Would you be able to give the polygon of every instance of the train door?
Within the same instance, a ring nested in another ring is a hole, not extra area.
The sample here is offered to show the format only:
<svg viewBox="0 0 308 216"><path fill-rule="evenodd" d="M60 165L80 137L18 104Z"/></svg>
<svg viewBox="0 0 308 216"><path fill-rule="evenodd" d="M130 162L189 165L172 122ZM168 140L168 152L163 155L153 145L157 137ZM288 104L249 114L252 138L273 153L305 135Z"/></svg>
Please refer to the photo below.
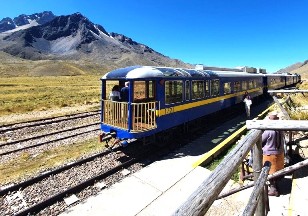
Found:
<svg viewBox="0 0 308 216"><path fill-rule="evenodd" d="M156 80L139 80L133 82L133 102L130 104L132 117L132 131L141 131L148 130L156 128L156 111L159 105L157 101L156 86Z"/></svg>

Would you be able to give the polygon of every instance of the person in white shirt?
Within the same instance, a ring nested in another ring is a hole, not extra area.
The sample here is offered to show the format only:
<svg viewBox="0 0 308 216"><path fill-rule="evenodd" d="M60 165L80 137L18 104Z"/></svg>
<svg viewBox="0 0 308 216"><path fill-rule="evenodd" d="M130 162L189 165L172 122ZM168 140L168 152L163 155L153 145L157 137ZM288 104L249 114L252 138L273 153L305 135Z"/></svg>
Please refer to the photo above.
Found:
<svg viewBox="0 0 308 216"><path fill-rule="evenodd" d="M245 103L245 107L246 113L248 118L250 118L250 108L252 104L252 101L250 96L248 94L243 101Z"/></svg>

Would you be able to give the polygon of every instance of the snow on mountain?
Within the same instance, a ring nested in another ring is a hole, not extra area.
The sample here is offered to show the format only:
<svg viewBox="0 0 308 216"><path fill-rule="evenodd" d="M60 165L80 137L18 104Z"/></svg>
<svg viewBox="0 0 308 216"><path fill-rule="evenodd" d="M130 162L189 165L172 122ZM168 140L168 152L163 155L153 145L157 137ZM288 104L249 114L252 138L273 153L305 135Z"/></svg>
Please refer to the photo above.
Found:
<svg viewBox="0 0 308 216"><path fill-rule="evenodd" d="M10 17L4 18L0 21L0 33L3 32L7 32L7 34L11 33L13 31L9 32L6 31L14 30L17 31L23 29L24 29L40 24L40 25L50 21L56 17L52 12L48 11L45 11L41 13L36 13L31 15L27 15L23 14L18 16L13 19L9 18Z"/></svg>
<svg viewBox="0 0 308 216"><path fill-rule="evenodd" d="M29 24L26 24L21 26L17 26L13 29L5 31L1 33L0 34L1 35L10 35L11 33L26 29L31 27L39 25L37 21L35 20L29 20Z"/></svg>
<svg viewBox="0 0 308 216"><path fill-rule="evenodd" d="M179 67L185 67L188 65L176 59L172 59L159 53L147 46L139 43L124 35L116 33L109 33L100 25L92 23L90 20L79 13L63 16L56 16L48 22L45 20L51 19L52 12L46 14L42 13L30 16L22 15L15 20L15 28L0 33L0 50L17 57L34 60L48 59L59 60L83 60L90 61L96 64L105 65L114 65L114 67L120 67L132 65L159 65ZM6 19L7 24L11 19Z"/></svg>

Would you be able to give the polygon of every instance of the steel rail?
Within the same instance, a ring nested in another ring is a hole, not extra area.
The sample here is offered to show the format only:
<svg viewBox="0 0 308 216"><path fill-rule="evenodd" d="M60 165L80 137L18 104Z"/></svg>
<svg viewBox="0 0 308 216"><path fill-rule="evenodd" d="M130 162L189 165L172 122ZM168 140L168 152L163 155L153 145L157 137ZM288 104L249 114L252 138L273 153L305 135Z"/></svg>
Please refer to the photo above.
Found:
<svg viewBox="0 0 308 216"><path fill-rule="evenodd" d="M20 151L36 147L47 144L53 142L59 141L70 138L80 135L88 133L95 131L100 130L99 127L98 129L94 129L89 131L86 131L81 133L68 136L52 140L47 141L42 143L40 143L33 145L22 148L17 149L1 153L0 152L0 156L6 155Z"/></svg>
<svg viewBox="0 0 308 216"><path fill-rule="evenodd" d="M98 157L104 156L110 153L111 152L108 148L108 150L98 153L86 158L84 158L74 162L68 163L60 167L53 170L48 171L44 172L37 176L19 183L13 185L8 187L4 187L1 189L0 190L0 196L2 196L11 191L18 190L25 187L38 182L39 181L52 175L54 175L66 170L67 170L75 166L77 166L83 164L92 160ZM114 148L113 151L117 151L122 147L116 147L118 148Z"/></svg>
<svg viewBox="0 0 308 216"><path fill-rule="evenodd" d="M33 127L37 126L50 124L57 123L63 121L71 120L80 118L84 118L96 115L101 111L93 111L98 113L96 113L88 114L80 116L75 116L78 115L83 114L85 113L81 113L70 115L66 115L70 117L64 119L60 119L53 121L47 121L52 119L63 118L67 116L50 117L50 118L35 120L30 121L26 122L22 122L14 124L12 124L2 125L0 129L0 133L6 132L8 131L12 131L20 129L27 127ZM35 122L34 124L27 124L29 125L19 126L13 127L14 125L18 125L30 123L32 123ZM12 127L13 128L6 128L8 127ZM44 122L42 121L46 121L48 122ZM90 112L85 112L88 113Z"/></svg>
<svg viewBox="0 0 308 216"><path fill-rule="evenodd" d="M14 141L1 144L0 143L0 147L4 146L11 145L22 142L24 142L35 139L43 138L43 137L55 135L60 133L72 131L83 128L92 126L97 124L97 125L100 123L93 123L91 124L85 125L76 127L54 132L41 135L35 136L36 137L31 137L20 140L16 140Z"/></svg>
<svg viewBox="0 0 308 216"><path fill-rule="evenodd" d="M150 153L148 151L147 153L140 155L142 156L132 158L125 162L109 170L91 178L87 180L69 188L66 190L52 196L51 197L31 206L30 207L19 212L14 215L16 216L22 216L36 213L51 205L70 194L79 192L85 188L89 186L94 184L97 181L106 178L122 169L130 166L142 159Z"/></svg>

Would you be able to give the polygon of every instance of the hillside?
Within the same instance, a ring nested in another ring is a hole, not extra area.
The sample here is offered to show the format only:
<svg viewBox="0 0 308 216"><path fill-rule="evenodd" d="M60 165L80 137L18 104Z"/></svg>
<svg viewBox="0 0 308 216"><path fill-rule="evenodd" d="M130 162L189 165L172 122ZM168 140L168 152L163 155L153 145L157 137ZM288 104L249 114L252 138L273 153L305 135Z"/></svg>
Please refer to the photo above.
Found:
<svg viewBox="0 0 308 216"><path fill-rule="evenodd" d="M109 66L104 67L104 66L87 61L83 60L79 61L67 60L29 60L16 57L6 53L0 51L0 77L25 76L72 76L86 74L98 75L100 76L105 73L111 70L113 68Z"/></svg>
<svg viewBox="0 0 308 216"><path fill-rule="evenodd" d="M303 77L301 78L308 79L308 64L306 63L308 63L306 60L301 66L291 71L291 73L296 73L301 75Z"/></svg>

